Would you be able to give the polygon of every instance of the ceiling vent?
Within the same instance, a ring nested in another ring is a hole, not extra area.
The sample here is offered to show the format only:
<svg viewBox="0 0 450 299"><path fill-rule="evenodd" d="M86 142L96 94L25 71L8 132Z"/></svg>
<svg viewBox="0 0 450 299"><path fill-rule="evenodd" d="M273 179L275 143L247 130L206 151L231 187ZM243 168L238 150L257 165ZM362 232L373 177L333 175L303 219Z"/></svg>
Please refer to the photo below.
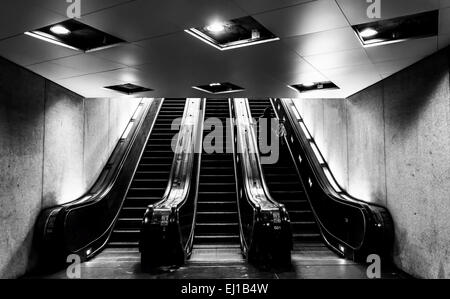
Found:
<svg viewBox="0 0 450 299"><path fill-rule="evenodd" d="M438 35L439 25L439 11L437 10L423 13L390 19L369 23L362 24L353 26L353 28L364 47L369 47L393 43L400 42L408 40L434 36Z"/></svg>
<svg viewBox="0 0 450 299"><path fill-rule="evenodd" d="M185 30L186 32L221 51L226 50L274 41L280 39L271 32L255 20L253 17L248 16L242 18L234 19L229 21L213 23L203 27L192 28Z"/></svg>
<svg viewBox="0 0 450 299"><path fill-rule="evenodd" d="M131 95L136 93L140 93L144 92L153 91L153 89L146 88L136 85L128 83L127 84L117 85L104 87L104 88L112 90L123 93L124 94Z"/></svg>
<svg viewBox="0 0 450 299"><path fill-rule="evenodd" d="M226 82L227 83L212 83L208 85L194 86L193 88L198 90L212 94L221 94L239 92L244 91L245 89L234 84Z"/></svg>
<svg viewBox="0 0 450 299"><path fill-rule="evenodd" d="M35 30L27 32L25 34L45 41L79 51L90 52L96 51L112 47L126 42L123 40L72 19L70 19L65 21Z"/></svg>
<svg viewBox="0 0 450 299"><path fill-rule="evenodd" d="M290 85L289 87L301 93L313 91L326 90L332 90L339 89L339 87L332 82L328 81L328 82L307 83L302 84Z"/></svg>

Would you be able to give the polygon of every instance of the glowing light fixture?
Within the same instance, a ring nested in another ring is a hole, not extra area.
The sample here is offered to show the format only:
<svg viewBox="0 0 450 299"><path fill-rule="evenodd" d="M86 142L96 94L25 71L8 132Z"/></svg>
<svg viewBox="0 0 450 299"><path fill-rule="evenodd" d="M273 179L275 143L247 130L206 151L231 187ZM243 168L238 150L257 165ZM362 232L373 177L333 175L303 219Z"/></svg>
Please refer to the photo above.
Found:
<svg viewBox="0 0 450 299"><path fill-rule="evenodd" d="M71 33L71 31L65 27L61 25L56 25L52 27L51 26L50 31L53 33L59 35L67 35Z"/></svg>
<svg viewBox="0 0 450 299"><path fill-rule="evenodd" d="M366 38L372 37L378 34L378 31L374 29L370 28L367 28L360 32L361 37Z"/></svg>
<svg viewBox="0 0 450 299"><path fill-rule="evenodd" d="M305 87L312 87L316 84L315 83L311 81L312 82L304 82L302 85Z"/></svg>
<svg viewBox="0 0 450 299"><path fill-rule="evenodd" d="M213 33L219 33L224 31L225 29L225 24L220 22L216 22L206 27L206 30Z"/></svg>
<svg viewBox="0 0 450 299"><path fill-rule="evenodd" d="M213 47L219 50L223 51L270 42L280 39L253 18L249 16L222 22L215 22L205 26L186 29L185 32Z"/></svg>

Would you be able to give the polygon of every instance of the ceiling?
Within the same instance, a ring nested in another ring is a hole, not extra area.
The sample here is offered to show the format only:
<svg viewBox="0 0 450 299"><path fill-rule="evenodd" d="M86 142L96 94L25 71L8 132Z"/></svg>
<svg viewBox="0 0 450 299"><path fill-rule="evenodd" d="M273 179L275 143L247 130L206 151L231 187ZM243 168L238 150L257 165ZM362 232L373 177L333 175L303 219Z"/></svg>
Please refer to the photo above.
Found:
<svg viewBox="0 0 450 299"><path fill-rule="evenodd" d="M215 82L230 82L246 88L245 92L235 94L236 97L300 97L298 93L286 87L306 81L333 81L341 90L306 93L301 97L346 97L387 77L450 44L450 0L382 0L382 18L386 19L440 8L440 23L439 36L368 48L363 48L350 25L371 22L366 13L369 4L364 0L172 0L159 1L139 0L81 0L82 14L80 21L130 42L125 45L93 53L85 54L25 36L24 32L66 20L67 0L2 0L0 15L0 55L29 69L85 97L117 97L117 93L101 88L108 85L135 83L155 90L142 95L152 97L205 97L205 94L190 87ZM280 41L226 51L220 51L196 39L183 31L188 28L206 25L217 20L226 20L251 15L271 31L280 37Z"/></svg>

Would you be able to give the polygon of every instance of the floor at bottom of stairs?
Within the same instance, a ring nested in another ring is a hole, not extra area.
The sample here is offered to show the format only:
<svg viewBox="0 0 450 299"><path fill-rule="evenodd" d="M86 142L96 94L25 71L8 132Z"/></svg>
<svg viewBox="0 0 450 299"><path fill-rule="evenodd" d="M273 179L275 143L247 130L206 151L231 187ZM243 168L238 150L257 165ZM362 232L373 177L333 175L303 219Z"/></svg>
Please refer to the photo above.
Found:
<svg viewBox="0 0 450 299"><path fill-rule="evenodd" d="M297 248L292 254L292 269L281 271L263 270L248 264L236 250L199 248L194 250L192 257L186 265L178 268L159 269L153 273L145 273L141 271L140 262L140 254L137 249L106 249L95 258L81 265L81 279L214 279L367 279L366 266L342 259L327 249L321 246L313 247L309 246L305 248ZM382 269L382 278L389 279L409 278L391 267L385 266ZM24 277L26 278L67 279L66 270L51 275L35 277Z"/></svg>

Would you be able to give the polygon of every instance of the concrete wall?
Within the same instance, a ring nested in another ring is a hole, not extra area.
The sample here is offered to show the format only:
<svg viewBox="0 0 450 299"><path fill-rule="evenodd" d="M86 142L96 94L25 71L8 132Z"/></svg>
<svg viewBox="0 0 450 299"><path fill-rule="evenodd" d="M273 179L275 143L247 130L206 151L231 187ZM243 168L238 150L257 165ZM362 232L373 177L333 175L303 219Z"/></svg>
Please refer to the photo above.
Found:
<svg viewBox="0 0 450 299"><path fill-rule="evenodd" d="M320 99L316 100L300 99L296 100L296 104L340 184L351 194L366 201L381 204L389 208L395 223L395 245L393 249L393 260L399 268L416 277L429 278L450 278L450 93L449 60L448 49L434 55L414 65L347 99Z"/></svg>
<svg viewBox="0 0 450 299"><path fill-rule="evenodd" d="M0 278L9 278L21 276L32 266L31 245L35 221L42 208L69 202L84 194L93 183L102 169L140 101L139 99L120 98L116 99L85 99L49 81L10 62L0 58Z"/></svg>

